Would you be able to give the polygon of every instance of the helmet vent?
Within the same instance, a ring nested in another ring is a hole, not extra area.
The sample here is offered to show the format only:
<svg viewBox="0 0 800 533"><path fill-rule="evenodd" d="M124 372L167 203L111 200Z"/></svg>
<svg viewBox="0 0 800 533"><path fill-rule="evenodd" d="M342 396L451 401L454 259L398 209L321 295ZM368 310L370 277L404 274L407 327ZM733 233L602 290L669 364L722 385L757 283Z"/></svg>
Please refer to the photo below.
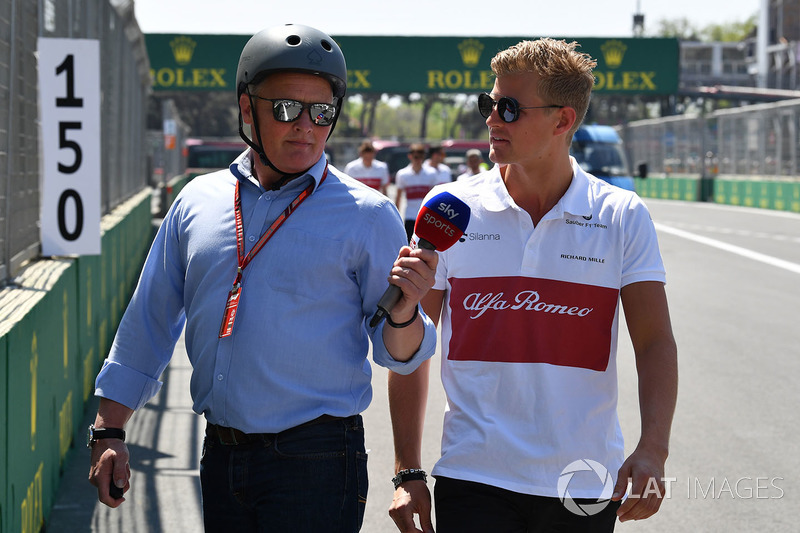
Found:
<svg viewBox="0 0 800 533"><path fill-rule="evenodd" d="M321 40L321 44L324 50L328 51L328 52L332 51L333 47L332 47L331 43L326 40L322 39L324 40Z"/></svg>
<svg viewBox="0 0 800 533"><path fill-rule="evenodd" d="M302 40L298 35L291 35L286 38L287 45L292 46L297 46L301 44Z"/></svg>

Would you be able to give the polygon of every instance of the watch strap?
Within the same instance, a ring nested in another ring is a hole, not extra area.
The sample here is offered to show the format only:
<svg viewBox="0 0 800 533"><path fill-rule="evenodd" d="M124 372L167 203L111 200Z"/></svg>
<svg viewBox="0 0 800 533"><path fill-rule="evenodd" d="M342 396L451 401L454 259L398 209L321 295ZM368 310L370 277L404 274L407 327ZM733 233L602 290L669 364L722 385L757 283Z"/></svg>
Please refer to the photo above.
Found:
<svg viewBox="0 0 800 533"><path fill-rule="evenodd" d="M122 440L124 443L126 435L124 430L120 428L95 428L94 425L90 425L89 431L91 440L94 441L109 438L114 438Z"/></svg>
<svg viewBox="0 0 800 533"><path fill-rule="evenodd" d="M396 490L402 483L409 481L420 480L427 483L427 475L425 471L421 469L405 469L398 472L392 479L393 485Z"/></svg>

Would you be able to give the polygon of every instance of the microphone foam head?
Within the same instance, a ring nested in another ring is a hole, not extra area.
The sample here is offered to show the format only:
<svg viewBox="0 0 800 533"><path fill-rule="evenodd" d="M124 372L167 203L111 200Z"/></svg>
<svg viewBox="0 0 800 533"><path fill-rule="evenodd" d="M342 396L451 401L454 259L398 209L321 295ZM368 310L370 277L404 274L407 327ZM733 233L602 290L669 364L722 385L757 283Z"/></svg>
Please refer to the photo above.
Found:
<svg viewBox="0 0 800 533"><path fill-rule="evenodd" d="M414 232L417 237L433 244L436 250L443 251L457 242L465 232L470 218L470 209L464 202L447 192L442 192L432 197L423 205L416 219Z"/></svg>

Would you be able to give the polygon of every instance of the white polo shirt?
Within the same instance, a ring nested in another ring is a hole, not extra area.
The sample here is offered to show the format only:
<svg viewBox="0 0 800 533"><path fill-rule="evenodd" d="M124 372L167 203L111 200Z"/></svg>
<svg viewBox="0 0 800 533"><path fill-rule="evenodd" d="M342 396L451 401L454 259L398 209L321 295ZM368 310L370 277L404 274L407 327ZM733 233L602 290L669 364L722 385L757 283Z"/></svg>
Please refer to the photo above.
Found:
<svg viewBox="0 0 800 533"><path fill-rule="evenodd" d="M374 189L379 190L389 183L389 176L388 165L384 162L374 159L370 167L366 167L363 162L363 158L359 158L348 163L344 170L346 174L371 187Z"/></svg>
<svg viewBox="0 0 800 533"><path fill-rule="evenodd" d="M418 213L423 203L423 199L438 182L438 175L434 169L427 165L422 165L420 172L415 172L411 164L397 171L395 178L395 184L398 190L404 190L406 197L406 203L404 215L404 220L415 220Z"/></svg>
<svg viewBox="0 0 800 533"><path fill-rule="evenodd" d="M444 184L453 181L452 171L449 166L444 163L441 163L435 166L432 163L430 158L423 163L423 165L431 168L437 175L436 184Z"/></svg>
<svg viewBox="0 0 800 533"><path fill-rule="evenodd" d="M568 191L534 229L530 215L515 204L502 181L499 166L468 179L435 188L429 196L446 190L469 205L472 211L465 238L441 254L434 289L446 290L442 320L442 378L447 397L441 457L432 474L483 483L521 493L557 497L559 477L566 466L579 459L591 459L605 466L614 479L623 461L624 443L617 416L617 376L616 365L619 290L627 284L644 281L666 281L653 223L645 206L636 194L617 188L583 172L572 159L574 176ZM568 486L572 498L599 498L603 484L596 479L576 475Z"/></svg>

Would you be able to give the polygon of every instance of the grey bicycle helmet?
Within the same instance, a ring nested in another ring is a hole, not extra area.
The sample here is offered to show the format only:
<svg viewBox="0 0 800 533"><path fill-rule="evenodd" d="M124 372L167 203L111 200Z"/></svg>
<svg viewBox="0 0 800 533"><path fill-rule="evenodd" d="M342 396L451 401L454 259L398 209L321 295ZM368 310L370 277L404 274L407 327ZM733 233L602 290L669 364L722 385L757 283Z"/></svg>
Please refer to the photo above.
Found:
<svg viewBox="0 0 800 533"><path fill-rule="evenodd" d="M333 132L341 110L341 102L346 92L347 69L343 53L338 45L330 36L319 30L303 25L288 24L264 29L253 36L244 46L239 60L236 77L237 89L237 104L242 94L246 94L250 98L249 85L257 84L270 74L278 72L299 72L322 76L330 82L337 107L329 135ZM285 176L281 184L299 174L288 176L274 166L264 152L257 121L254 116L254 128L257 142L247 137L243 129L243 121L240 109L239 114L239 132L244 141L255 150L262 162Z"/></svg>
<svg viewBox="0 0 800 533"><path fill-rule="evenodd" d="M346 90L347 69L343 53L336 42L328 35L314 28L302 25L289 24L265 29L254 35L243 48L237 68L237 99L246 90L246 86L260 81L268 74L279 71L294 71L323 76L331 82L334 98L343 98Z"/></svg>

